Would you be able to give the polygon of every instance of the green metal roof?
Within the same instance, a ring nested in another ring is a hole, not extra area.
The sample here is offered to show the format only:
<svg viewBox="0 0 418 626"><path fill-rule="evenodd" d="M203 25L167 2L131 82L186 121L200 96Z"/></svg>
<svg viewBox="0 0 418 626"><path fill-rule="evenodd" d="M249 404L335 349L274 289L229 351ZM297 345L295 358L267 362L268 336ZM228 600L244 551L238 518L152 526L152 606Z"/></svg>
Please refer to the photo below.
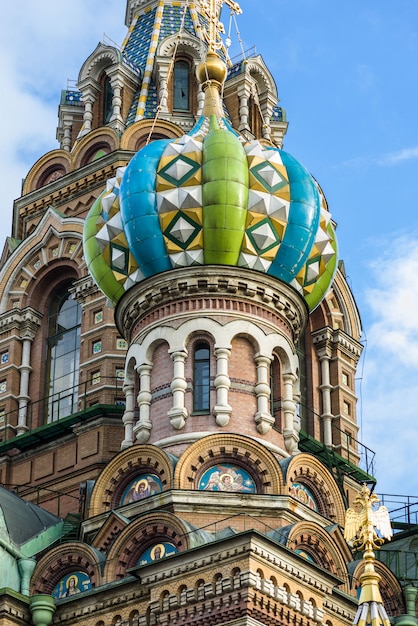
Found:
<svg viewBox="0 0 418 626"><path fill-rule="evenodd" d="M4 441L0 443L0 453L16 448L22 451L29 449L35 446L49 441L54 440L63 435L72 432L73 426L77 423L83 422L99 416L121 416L124 412L124 407L117 405L110 405L98 404L61 419L34 429L23 434Z"/></svg>
<svg viewBox="0 0 418 626"><path fill-rule="evenodd" d="M376 483L376 479L365 471L350 461L346 459L311 436L301 431L300 438L299 447L301 451L310 453L321 460L330 470L334 469L340 474L350 476L359 482Z"/></svg>

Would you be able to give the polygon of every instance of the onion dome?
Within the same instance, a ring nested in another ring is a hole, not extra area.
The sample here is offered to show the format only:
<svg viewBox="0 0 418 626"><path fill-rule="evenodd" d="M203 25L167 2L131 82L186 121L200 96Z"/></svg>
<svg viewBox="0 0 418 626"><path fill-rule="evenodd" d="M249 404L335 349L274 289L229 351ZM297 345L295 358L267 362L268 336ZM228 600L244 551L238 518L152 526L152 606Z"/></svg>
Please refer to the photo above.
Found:
<svg viewBox="0 0 418 626"><path fill-rule="evenodd" d="M224 116L220 98L220 90L226 73L224 64L214 52L209 52L205 62L198 67L197 74L205 93L205 103L203 114L191 132L177 139L156 140L138 151L125 169L119 169L92 207L86 219L84 235L85 256L90 272L100 289L116 304L126 290L139 281L176 268L197 265L223 265L241 267L268 274L293 286L304 298L311 311L319 304L331 284L337 265L337 242L325 200L315 180L303 166L287 152L256 140L247 141L233 130Z"/></svg>

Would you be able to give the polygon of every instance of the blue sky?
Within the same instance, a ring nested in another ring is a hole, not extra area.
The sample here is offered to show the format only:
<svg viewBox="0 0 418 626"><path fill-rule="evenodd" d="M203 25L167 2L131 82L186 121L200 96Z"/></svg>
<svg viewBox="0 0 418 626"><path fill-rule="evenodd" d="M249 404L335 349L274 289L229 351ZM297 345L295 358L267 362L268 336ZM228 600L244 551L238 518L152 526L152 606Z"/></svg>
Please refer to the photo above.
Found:
<svg viewBox="0 0 418 626"><path fill-rule="evenodd" d="M239 0L244 13L237 21L245 49L255 45L275 77L282 106L286 109L289 125L284 147L310 170L321 184L338 227L337 232L349 282L359 306L363 324L365 349L357 380L360 440L377 453L378 493L418 494L417 447L418 349L418 201L413 190L418 168L418 128L417 121L418 79L418 2L414 0L351 0L350 4L329 0ZM51 11L51 0L27 0L23 3L6 3L0 24L0 53L2 72L2 91L0 123L0 160L3 172L0 240L10 234L13 198L20 196L20 184L32 164L47 151L58 147L55 138L60 90L66 88L67 79L76 80L82 64L105 34L120 45L125 35L125 0L72 0L70 11L67 3L54 3ZM238 50L236 31L232 27L233 50ZM228 13L223 18L228 28Z"/></svg>

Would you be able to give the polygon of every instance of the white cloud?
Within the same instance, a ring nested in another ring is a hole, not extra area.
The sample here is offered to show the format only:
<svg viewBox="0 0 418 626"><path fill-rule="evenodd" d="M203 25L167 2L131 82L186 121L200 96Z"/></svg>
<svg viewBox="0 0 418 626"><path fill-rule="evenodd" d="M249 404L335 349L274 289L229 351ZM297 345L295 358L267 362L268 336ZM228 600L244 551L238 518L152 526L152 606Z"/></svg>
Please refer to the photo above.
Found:
<svg viewBox="0 0 418 626"><path fill-rule="evenodd" d="M333 166L340 169L343 168L349 168L359 170L363 170L368 168L383 167L389 167L404 163L411 160L418 159L418 147L412 147L399 150L399 151L387 153L377 157L370 155L361 155L336 164Z"/></svg>
<svg viewBox="0 0 418 626"><path fill-rule="evenodd" d="M372 322L367 332L367 347L365 359L362 395L363 428L360 439L377 453L378 492L395 493L418 492L418 473L411 468L411 463L416 457L416 442L418 380L418 235L397 236L376 258L371 268L372 287L367 291L366 298ZM407 479L408 485L404 492L400 486Z"/></svg>
<svg viewBox="0 0 418 626"><path fill-rule="evenodd" d="M410 148L405 148L396 152L386 154L377 161L378 165L388 166L395 165L402 162L418 158L418 147L412 147Z"/></svg>
<svg viewBox="0 0 418 626"><path fill-rule="evenodd" d="M119 0L107 0L106 4L98 0L73 0L70 12L66 3L56 3L52 6L50 0L25 0L24 11L19 3L5 3L0 22L0 62L2 69L2 91L0 123L0 161L3 180L1 206L2 222L0 226L0 248L11 231L11 224L13 199L20 195L21 182L33 164L46 152L59 147L56 139L57 115L61 89L66 89L68 79L77 80L81 65L103 37L105 29L112 38L121 43L126 32L124 24L124 10ZM115 27L114 32L109 32L113 23Z"/></svg>

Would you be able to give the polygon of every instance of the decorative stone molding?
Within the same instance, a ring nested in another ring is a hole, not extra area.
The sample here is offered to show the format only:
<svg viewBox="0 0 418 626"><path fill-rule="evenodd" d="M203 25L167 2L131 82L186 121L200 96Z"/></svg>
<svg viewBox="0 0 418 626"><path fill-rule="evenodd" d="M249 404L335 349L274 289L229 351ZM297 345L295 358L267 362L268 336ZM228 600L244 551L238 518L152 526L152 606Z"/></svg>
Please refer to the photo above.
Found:
<svg viewBox="0 0 418 626"><path fill-rule="evenodd" d="M148 545L162 541L169 541L176 546L178 552L190 549L193 539L189 525L179 517L169 512L159 511L136 519L125 528L116 539L109 551L104 568L104 582L111 582L126 575L126 570L136 565L140 556Z"/></svg>
<svg viewBox="0 0 418 626"><path fill-rule="evenodd" d="M80 71L78 79L78 86L84 97L84 87L94 80L97 85L100 74L104 67L112 66L122 62L122 54L117 48L99 43L98 45L91 55L85 61Z"/></svg>
<svg viewBox="0 0 418 626"><path fill-rule="evenodd" d="M152 426L152 423L150 419L150 409L152 397L150 385L150 380L152 368L152 363L145 363L138 366L138 371L140 378L140 389L138 396L139 419L137 423L134 427L134 432L139 443L146 443L149 439Z"/></svg>
<svg viewBox="0 0 418 626"><path fill-rule="evenodd" d="M49 185L47 194L44 187L29 192L15 201L16 210L27 215L41 214L51 205L57 208L66 207L69 201L82 194L99 189L102 191L108 179L114 176L118 167L126 166L132 157L132 153L116 149L101 158L99 163L95 161L68 173ZM39 167L35 164L29 174L32 175ZM72 156L72 165L76 156L75 152Z"/></svg>
<svg viewBox="0 0 418 626"><path fill-rule="evenodd" d="M360 343L348 335L347 333L340 329L331 329L329 326L312 332L312 337L313 343L318 354L318 356L325 355L330 357L335 355L336 350L340 350L357 363L361 355L363 347Z"/></svg>
<svg viewBox="0 0 418 626"><path fill-rule="evenodd" d="M196 37L191 35L186 31L181 34L172 35L164 39L157 50L157 67L162 63L169 65L171 58L175 53L176 50L189 53L193 58L197 67L198 63L201 61L202 45L200 40Z"/></svg>
<svg viewBox="0 0 418 626"><path fill-rule="evenodd" d="M264 312L279 325L286 329L294 342L306 326L308 315L306 304L300 295L288 285L265 274L246 269L224 266L220 274L219 266L206 266L176 269L160 274L158 282L153 278L147 279L132 287L121 299L116 307L115 316L117 327L129 343L133 341L140 328L141 319L149 312L160 307L165 307L164 315L166 320L170 315L169 306L172 306L175 314L175 302L187 300L204 300L205 310L210 310L211 300L218 298L216 313L234 314L234 305L229 305L222 309L222 302L236 302L236 313L242 316L253 305L251 312L255 316Z"/></svg>
<svg viewBox="0 0 418 626"><path fill-rule="evenodd" d="M98 294L102 295L95 283L93 281L90 275L88 275L74 282L70 290L76 300L80 305L84 305L89 297L93 295Z"/></svg>
<svg viewBox="0 0 418 626"><path fill-rule="evenodd" d="M292 458L289 462L285 461L279 464L286 463L285 471L286 493L290 492L293 482L301 482L311 490L315 496L319 511L323 516L341 525L344 525L345 517L345 507L341 493L338 488L334 478L327 468L316 458L310 454L300 453Z"/></svg>
<svg viewBox="0 0 418 626"><path fill-rule="evenodd" d="M259 443L248 437L229 433L225 434L214 434L203 438L188 447L179 460L176 466L174 484L175 489L197 489L197 482L202 472L211 465L224 462L238 463L252 475L256 482L258 481L260 493L272 493L277 494L282 493L282 475L277 461L271 452L267 450L263 444Z"/></svg>
<svg viewBox="0 0 418 626"><path fill-rule="evenodd" d="M187 387L187 383L185 377L185 360L187 356L187 351L175 351L171 354L173 361L173 378L171 384L171 388L173 399L173 406L167 414L174 429L179 430L184 427L188 414L185 404L185 394Z"/></svg>
<svg viewBox="0 0 418 626"><path fill-rule="evenodd" d="M220 426L226 426L229 422L232 411L232 407L228 403L228 392L231 385L231 381L228 374L228 359L232 351L226 348L215 347L215 353L217 365L217 373L214 382L217 395L217 401L213 411L216 419L216 423Z"/></svg>
<svg viewBox="0 0 418 626"><path fill-rule="evenodd" d="M6 311L4 314L0 315L0 332L7 332L13 329L18 329L20 334L21 339L27 338L29 339L33 339L42 321L43 315L31 307L27 307L23 309L14 309Z"/></svg>
<svg viewBox="0 0 418 626"><path fill-rule="evenodd" d="M121 452L109 462L96 481L90 500L90 513L91 517L107 512L119 505L119 494L131 479L143 472L151 471L159 476L164 489L171 487L173 479L173 468L169 457L163 450L151 445L134 445Z"/></svg>
<svg viewBox="0 0 418 626"><path fill-rule="evenodd" d="M255 359L257 367L257 383L255 390L257 397L257 407L258 409L255 415L255 421L257 425L257 431L263 435L270 431L274 423L274 418L268 409L268 405L271 393L271 389L268 383L269 375L269 367L271 362L270 358L258 354Z"/></svg>
<svg viewBox="0 0 418 626"><path fill-rule="evenodd" d="M191 618L197 625L223 623L227 619L235 618L237 624L276 624L279 618L282 623L310 618L314 624L321 624L326 616L323 607L319 606L269 579L265 578L257 571L250 569L228 573L224 569L213 577L214 581L192 586L181 586L174 594L171 586L161 593L160 599L150 603L150 610L157 622L163 624L180 623L190 623ZM313 577L306 580L308 587L315 587ZM145 626L147 622L139 620L139 624ZM248 616L248 607L251 607L251 617ZM147 584L152 581L141 580ZM240 621L245 615L245 622Z"/></svg>
<svg viewBox="0 0 418 626"><path fill-rule="evenodd" d="M57 546L42 556L39 560L37 564L31 580L31 588L34 593L52 593L53 589L63 577L67 573L77 570L88 572L88 574L93 586L96 586L101 577L101 565L100 561L102 558L99 553L89 546L84 543L78 541L74 541Z"/></svg>

